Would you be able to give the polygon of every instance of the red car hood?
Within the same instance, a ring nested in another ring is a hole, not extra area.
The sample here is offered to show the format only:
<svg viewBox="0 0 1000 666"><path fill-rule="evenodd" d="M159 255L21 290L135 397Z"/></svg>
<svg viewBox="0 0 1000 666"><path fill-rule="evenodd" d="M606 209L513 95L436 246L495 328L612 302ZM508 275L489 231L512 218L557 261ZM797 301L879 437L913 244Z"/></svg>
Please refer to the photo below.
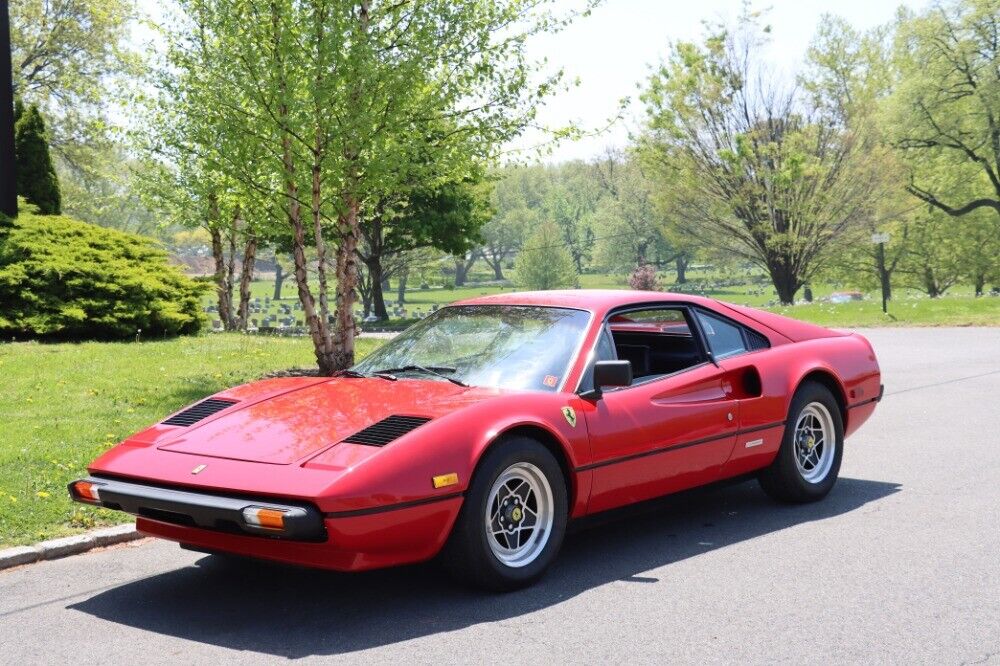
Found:
<svg viewBox="0 0 1000 666"><path fill-rule="evenodd" d="M245 400L247 406L231 408L224 414L186 428L177 436L158 446L163 450L263 463L289 464L305 460L360 430L391 415L438 417L459 408L498 395L498 390L461 387L447 382L403 379L392 381L375 378L343 378L329 380L275 395L259 401Z"/></svg>

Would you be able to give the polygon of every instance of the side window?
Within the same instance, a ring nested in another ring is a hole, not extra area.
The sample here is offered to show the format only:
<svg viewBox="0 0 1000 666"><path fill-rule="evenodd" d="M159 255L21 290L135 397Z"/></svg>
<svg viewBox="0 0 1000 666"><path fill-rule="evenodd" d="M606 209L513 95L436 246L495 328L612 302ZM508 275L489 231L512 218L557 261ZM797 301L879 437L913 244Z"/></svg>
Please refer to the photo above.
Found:
<svg viewBox="0 0 1000 666"><path fill-rule="evenodd" d="M596 346L594 350L593 361L614 360L618 360L613 342L607 328L604 328L601 333ZM580 391L586 391L593 388L593 365L591 364L587 369L580 383Z"/></svg>
<svg viewBox="0 0 1000 666"><path fill-rule="evenodd" d="M709 347L716 359L720 359L747 351L742 331L739 326L697 309L697 317L704 333Z"/></svg>
<svg viewBox="0 0 1000 666"><path fill-rule="evenodd" d="M659 306L622 312L611 317L608 324L617 358L631 362L634 384L652 380L682 371L705 361L700 348L688 325L684 308Z"/></svg>
<svg viewBox="0 0 1000 666"><path fill-rule="evenodd" d="M606 327L602 332L595 350L595 361L608 360L617 360L615 349L611 338Z"/></svg>

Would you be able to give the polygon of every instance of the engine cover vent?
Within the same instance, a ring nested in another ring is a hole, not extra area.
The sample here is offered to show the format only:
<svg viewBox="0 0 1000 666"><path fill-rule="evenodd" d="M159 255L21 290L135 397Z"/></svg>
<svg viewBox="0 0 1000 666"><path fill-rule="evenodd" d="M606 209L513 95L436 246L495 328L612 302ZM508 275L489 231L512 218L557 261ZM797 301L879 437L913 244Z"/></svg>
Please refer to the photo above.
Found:
<svg viewBox="0 0 1000 666"><path fill-rule="evenodd" d="M368 445L381 447L410 432L431 420L427 417L392 415L346 438L344 442Z"/></svg>
<svg viewBox="0 0 1000 666"><path fill-rule="evenodd" d="M170 425L187 427L212 415L238 402L233 400L214 398L210 398L200 402L177 414L161 422L166 425Z"/></svg>

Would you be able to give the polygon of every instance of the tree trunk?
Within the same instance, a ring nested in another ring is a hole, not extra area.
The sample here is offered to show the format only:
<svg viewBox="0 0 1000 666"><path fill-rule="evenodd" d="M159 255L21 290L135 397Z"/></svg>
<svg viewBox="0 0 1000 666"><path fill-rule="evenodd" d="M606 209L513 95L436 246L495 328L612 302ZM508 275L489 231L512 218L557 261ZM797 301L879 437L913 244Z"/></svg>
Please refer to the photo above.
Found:
<svg viewBox="0 0 1000 666"><path fill-rule="evenodd" d="M683 284L687 283L686 272L690 259L686 255L682 254L677 256L675 260L676 277L675 284Z"/></svg>
<svg viewBox="0 0 1000 666"><path fill-rule="evenodd" d="M932 270L928 267L925 267L924 272L924 280L925 290L929 297L936 298L941 294L939 287Z"/></svg>
<svg viewBox="0 0 1000 666"><path fill-rule="evenodd" d="M769 272L774 286L777 292L779 300L782 305L793 305L795 294L801 285L797 277L793 273L784 263L776 262L769 267Z"/></svg>
<svg viewBox="0 0 1000 666"><path fill-rule="evenodd" d="M235 281L236 247L236 237L239 224L240 215L239 206L237 206L234 211L228 236L229 255L227 260L225 284L225 289L229 299L228 319L225 323L225 330L230 331L237 330L237 318L232 305L232 297Z"/></svg>
<svg viewBox="0 0 1000 666"><path fill-rule="evenodd" d="M502 271L502 258L498 258L492 266L494 272L494 276L495 280L500 281L505 279L504 275Z"/></svg>
<svg viewBox="0 0 1000 666"><path fill-rule="evenodd" d="M985 275L981 272L977 272L974 279L974 290L975 297L981 297L983 294L986 280Z"/></svg>
<svg viewBox="0 0 1000 666"><path fill-rule="evenodd" d="M332 374L336 369L327 323L320 320L315 308L315 301L308 283L307 257L305 251L305 230L302 222L301 207L298 201L298 192L294 177L294 170L291 155L290 136L282 138L285 145L285 155L286 195L289 202L288 216L292 227L292 244L295 280L299 298L314 346L314 351L320 372L324 374Z"/></svg>
<svg viewBox="0 0 1000 666"><path fill-rule="evenodd" d="M455 284L456 287L463 286L467 280L468 272L474 264L479 254L472 252L467 259L467 257L456 257L455 262L456 271Z"/></svg>
<svg viewBox="0 0 1000 666"><path fill-rule="evenodd" d="M404 266L400 271L397 283L397 302L401 304L405 304L405 293L409 269Z"/></svg>
<svg viewBox="0 0 1000 666"><path fill-rule="evenodd" d="M239 288L240 297L237 321L237 330L246 331L248 326L249 316L249 306L251 294L251 284L255 267L255 258L258 242L256 235L252 232L248 232L241 269Z"/></svg>
<svg viewBox="0 0 1000 666"><path fill-rule="evenodd" d="M299 297L314 346L314 351L320 372L324 374L331 374L336 368L332 342L329 334L328 321L320 319L315 310L315 301L308 283L305 235L292 147L292 136L288 125L287 80L281 53L280 36L282 28L276 3L271 3L272 27L274 38L275 70L279 77L279 92L278 117L281 129L282 164L286 199L288 203L287 216L292 229L292 252L294 263L294 274Z"/></svg>
<svg viewBox="0 0 1000 666"><path fill-rule="evenodd" d="M339 235L341 239L341 244L337 251L336 272L337 283L336 292L335 328L333 334L333 370L348 368L354 364L356 326L352 310L355 301L358 278L357 263L357 249L359 234L359 216L360 202L354 197L348 194L344 207L346 212L338 217ZM373 291L376 279L372 275Z"/></svg>
<svg viewBox="0 0 1000 666"><path fill-rule="evenodd" d="M213 278L216 286L218 314L224 330L232 330L232 299L231 282L227 282L227 265L221 232L218 226L218 217L219 213L217 201L213 194L210 198L210 221L209 228L214 265L215 269Z"/></svg>
<svg viewBox="0 0 1000 666"><path fill-rule="evenodd" d="M458 287L465 285L467 271L464 259L456 259L455 264L456 271L455 280L455 286Z"/></svg>
<svg viewBox="0 0 1000 666"><path fill-rule="evenodd" d="M377 256L372 256L366 263L370 276L372 286L371 291L372 310L377 318L384 321L389 319L384 297L385 281L383 275L383 268L381 264L381 258Z"/></svg>
<svg viewBox="0 0 1000 666"><path fill-rule="evenodd" d="M286 276L281 265L278 261L276 255L275 260L275 267L276 265L273 296L273 300L280 300L281 298L282 288L283 282Z"/></svg>

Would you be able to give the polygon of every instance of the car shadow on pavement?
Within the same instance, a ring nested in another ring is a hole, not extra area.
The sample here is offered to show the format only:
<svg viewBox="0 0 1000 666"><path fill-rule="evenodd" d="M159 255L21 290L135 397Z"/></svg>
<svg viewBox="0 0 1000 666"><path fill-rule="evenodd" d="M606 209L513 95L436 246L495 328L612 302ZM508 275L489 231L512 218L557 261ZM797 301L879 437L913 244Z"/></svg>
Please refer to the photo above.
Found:
<svg viewBox="0 0 1000 666"><path fill-rule="evenodd" d="M205 555L192 566L129 582L69 607L111 622L185 639L234 649L290 658L349 653L487 622L514 618L564 601L593 588L618 581L645 584L660 582L653 570L727 546L753 547L751 539L791 527L852 512L899 491L900 484L842 477L826 500L810 505L784 506L769 500L754 483L702 489L665 498L585 523L583 529L573 530L548 575L536 586L509 594L488 594L458 586L433 563L351 575L311 570Z"/></svg>

